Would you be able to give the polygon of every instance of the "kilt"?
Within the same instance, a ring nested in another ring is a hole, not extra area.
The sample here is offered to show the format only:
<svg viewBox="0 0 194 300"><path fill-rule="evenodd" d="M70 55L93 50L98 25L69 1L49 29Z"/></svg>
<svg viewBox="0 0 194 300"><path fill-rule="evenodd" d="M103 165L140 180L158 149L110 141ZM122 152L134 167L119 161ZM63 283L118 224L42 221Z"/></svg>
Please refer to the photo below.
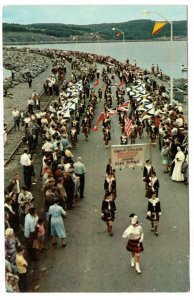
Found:
<svg viewBox="0 0 194 300"><path fill-rule="evenodd" d="M144 244L140 242L140 244L138 247L139 241L139 239L133 240L129 239L127 244L126 247L127 251L129 251L135 253L139 253L143 251L144 250L143 245Z"/></svg>

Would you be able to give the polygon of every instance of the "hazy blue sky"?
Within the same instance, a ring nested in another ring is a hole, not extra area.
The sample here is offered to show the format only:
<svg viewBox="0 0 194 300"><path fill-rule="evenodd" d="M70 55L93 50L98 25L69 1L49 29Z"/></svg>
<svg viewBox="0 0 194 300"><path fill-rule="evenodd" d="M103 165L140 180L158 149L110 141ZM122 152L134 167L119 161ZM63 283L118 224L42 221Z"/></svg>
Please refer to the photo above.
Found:
<svg viewBox="0 0 194 300"><path fill-rule="evenodd" d="M147 18L147 19L158 20L162 20L159 16L153 13L146 17L141 14L141 11L146 10L156 11L162 15L169 20L187 20L187 5L112 5L93 5L88 5L12 5L4 6L2 9L3 22L14 23L26 24L35 23L54 23L77 24L83 25L84 24L93 24L117 22L123 22L131 20Z"/></svg>

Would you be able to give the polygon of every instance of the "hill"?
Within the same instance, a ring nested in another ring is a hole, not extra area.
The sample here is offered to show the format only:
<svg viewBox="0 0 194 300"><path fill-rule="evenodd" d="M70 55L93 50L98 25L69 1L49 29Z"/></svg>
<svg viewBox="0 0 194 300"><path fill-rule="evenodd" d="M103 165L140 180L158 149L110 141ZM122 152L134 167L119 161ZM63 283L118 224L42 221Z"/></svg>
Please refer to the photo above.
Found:
<svg viewBox="0 0 194 300"><path fill-rule="evenodd" d="M124 32L124 37L126 41L137 40L169 39L170 35L170 24L167 24L156 36L152 36L152 30L154 25L154 21L148 20L136 20L120 23L105 23L101 24L79 25L55 23L44 23L23 25L19 24L3 23L3 45L9 44L32 43L44 43L49 42L51 43L76 41L81 42L95 41L99 38L99 41L118 41L123 39L123 35L117 30L113 31L112 28L118 28ZM174 39L187 39L187 21L175 21L173 24L173 31Z"/></svg>

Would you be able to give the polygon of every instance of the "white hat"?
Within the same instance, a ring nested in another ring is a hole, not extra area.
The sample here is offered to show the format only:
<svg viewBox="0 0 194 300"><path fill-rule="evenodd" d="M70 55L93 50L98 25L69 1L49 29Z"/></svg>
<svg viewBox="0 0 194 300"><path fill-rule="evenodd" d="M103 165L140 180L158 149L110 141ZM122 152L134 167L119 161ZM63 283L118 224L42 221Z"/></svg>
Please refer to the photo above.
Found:
<svg viewBox="0 0 194 300"><path fill-rule="evenodd" d="M134 225L136 224L138 220L138 216L135 215L131 220L131 224Z"/></svg>

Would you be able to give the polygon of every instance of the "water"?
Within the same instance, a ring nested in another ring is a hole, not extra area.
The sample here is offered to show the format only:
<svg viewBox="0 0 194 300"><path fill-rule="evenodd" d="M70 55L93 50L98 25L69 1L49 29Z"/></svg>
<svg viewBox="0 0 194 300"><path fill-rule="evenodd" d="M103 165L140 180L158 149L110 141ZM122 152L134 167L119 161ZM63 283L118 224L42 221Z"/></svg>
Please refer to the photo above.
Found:
<svg viewBox="0 0 194 300"><path fill-rule="evenodd" d="M128 58L130 63L134 64L134 60L136 60L138 66L150 70L151 64L158 64L163 73L170 76L170 41L159 41L157 42L125 42L125 58ZM104 55L113 57L120 61L124 61L124 46L123 42L118 42L116 43L82 43L60 44L49 44L39 45L17 46L19 47L42 48L54 49L67 50L86 52ZM187 78L187 72L181 72L181 66L183 63L186 68L187 67L188 55L188 46L187 41L173 41L173 78Z"/></svg>

